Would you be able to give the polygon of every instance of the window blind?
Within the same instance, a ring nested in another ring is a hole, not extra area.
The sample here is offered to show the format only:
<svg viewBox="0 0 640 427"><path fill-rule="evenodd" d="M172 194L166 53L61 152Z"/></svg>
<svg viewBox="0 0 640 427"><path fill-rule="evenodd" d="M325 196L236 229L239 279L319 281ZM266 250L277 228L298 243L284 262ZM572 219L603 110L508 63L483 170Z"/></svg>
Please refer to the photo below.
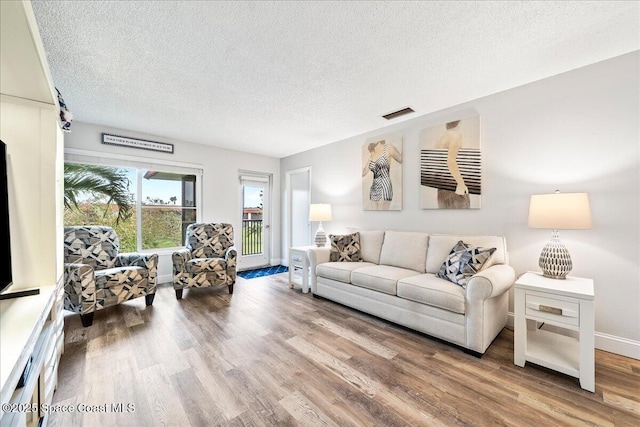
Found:
<svg viewBox="0 0 640 427"><path fill-rule="evenodd" d="M166 161L159 161L154 159L144 158L133 159L125 156L100 153L87 152L80 150L65 150L64 158L65 162L85 164L90 164L115 167L150 170L187 175L194 175L201 178L203 174L202 166L176 162Z"/></svg>

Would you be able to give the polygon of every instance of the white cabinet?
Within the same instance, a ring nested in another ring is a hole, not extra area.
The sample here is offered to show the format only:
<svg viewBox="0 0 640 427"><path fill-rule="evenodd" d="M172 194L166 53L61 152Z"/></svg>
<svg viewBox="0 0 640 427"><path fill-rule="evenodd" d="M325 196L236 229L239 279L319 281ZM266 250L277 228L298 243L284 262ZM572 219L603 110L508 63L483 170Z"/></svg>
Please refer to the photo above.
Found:
<svg viewBox="0 0 640 427"><path fill-rule="evenodd" d="M514 303L515 313L515 327L514 364L523 367L527 361L579 378L581 387L591 392L595 391L594 336L594 280L569 276L564 280L547 278L537 273L524 273L516 282ZM537 328L541 323L552 325L557 328L577 332L577 337Z"/></svg>
<svg viewBox="0 0 640 427"><path fill-rule="evenodd" d="M0 374L2 411L0 417L0 426L45 426L48 419L45 405L50 405L57 385L58 366L63 349L64 334L63 329L63 288L61 283L57 286L47 286L40 288L40 294L32 296L0 301L0 346L2 353ZM18 388L18 382L26 371L24 383Z"/></svg>

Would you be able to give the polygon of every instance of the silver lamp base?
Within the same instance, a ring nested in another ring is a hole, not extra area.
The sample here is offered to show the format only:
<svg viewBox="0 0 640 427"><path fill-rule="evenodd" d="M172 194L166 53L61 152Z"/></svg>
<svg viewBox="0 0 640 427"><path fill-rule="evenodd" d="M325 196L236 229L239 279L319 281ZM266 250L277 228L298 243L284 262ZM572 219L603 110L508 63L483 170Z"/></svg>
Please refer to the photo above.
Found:
<svg viewBox="0 0 640 427"><path fill-rule="evenodd" d="M565 279L566 277L572 269L572 261L568 250L560 241L557 229L553 231L551 241L545 245L540 255L539 262L539 267L542 269L544 278L545 277L556 279Z"/></svg>
<svg viewBox="0 0 640 427"><path fill-rule="evenodd" d="M327 237L325 231L324 231L322 226L322 222L319 222L319 225L317 230L315 234L315 238L314 241L317 247L324 247L327 241Z"/></svg>

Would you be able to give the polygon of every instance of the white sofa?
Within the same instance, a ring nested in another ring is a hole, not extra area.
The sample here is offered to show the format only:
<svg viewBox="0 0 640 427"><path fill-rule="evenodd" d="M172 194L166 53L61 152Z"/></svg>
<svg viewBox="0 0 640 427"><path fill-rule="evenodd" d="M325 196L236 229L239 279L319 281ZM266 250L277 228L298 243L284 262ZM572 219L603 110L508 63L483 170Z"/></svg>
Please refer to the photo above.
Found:
<svg viewBox="0 0 640 427"><path fill-rule="evenodd" d="M515 280L515 271L509 264L505 237L498 236L437 235L415 232L377 231L359 231L362 262L330 262L330 247L314 248L309 251L312 294L325 298L458 345L478 356L484 352L507 323L508 292ZM496 249L480 271L467 282L466 289L436 275L453 247L460 240L469 245Z"/></svg>

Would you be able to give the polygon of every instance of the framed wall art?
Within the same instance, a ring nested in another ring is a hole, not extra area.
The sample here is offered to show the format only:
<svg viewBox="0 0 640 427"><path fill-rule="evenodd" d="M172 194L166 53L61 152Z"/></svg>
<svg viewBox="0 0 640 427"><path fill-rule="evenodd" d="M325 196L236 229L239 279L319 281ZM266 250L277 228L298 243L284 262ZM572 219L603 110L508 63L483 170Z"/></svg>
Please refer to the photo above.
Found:
<svg viewBox="0 0 640 427"><path fill-rule="evenodd" d="M364 210L402 210L402 201L403 195L402 180L403 172L402 168L403 158L402 136L398 134L389 134L378 137L368 138L362 146L362 201Z"/></svg>
<svg viewBox="0 0 640 427"><path fill-rule="evenodd" d="M150 141L134 138L120 136L103 133L102 136L102 142L103 144L120 146L134 148L156 151L173 154L174 150L173 144Z"/></svg>
<svg viewBox="0 0 640 427"><path fill-rule="evenodd" d="M422 130L420 134L421 159L420 174L420 208L425 209L477 209L481 207L481 160L480 137L480 115L475 115L454 120Z"/></svg>

